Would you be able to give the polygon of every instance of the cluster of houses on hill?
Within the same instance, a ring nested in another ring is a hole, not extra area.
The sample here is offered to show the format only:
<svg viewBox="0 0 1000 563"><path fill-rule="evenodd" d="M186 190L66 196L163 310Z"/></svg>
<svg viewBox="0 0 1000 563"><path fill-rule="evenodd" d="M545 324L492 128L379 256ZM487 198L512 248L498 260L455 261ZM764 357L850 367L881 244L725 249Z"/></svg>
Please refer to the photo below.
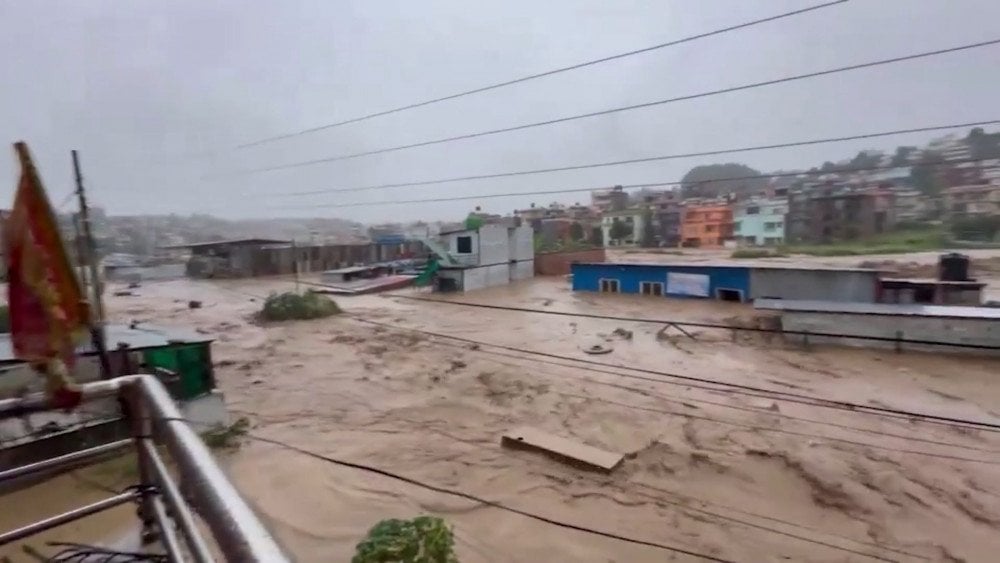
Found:
<svg viewBox="0 0 1000 563"><path fill-rule="evenodd" d="M945 161L932 172L941 188L934 196L915 188L911 164L864 170L793 174L772 177L765 188L754 193L725 194L715 198L685 197L681 190L626 192L621 186L592 192L590 205L554 203L546 207L533 207L516 211L514 216L533 226L545 245L562 240L586 240L607 246L627 246L631 245L711 248L792 244L818 244L866 238L902 226L933 220L948 222L975 216L1000 216L1000 158L970 162L968 147L960 142L936 149Z"/></svg>

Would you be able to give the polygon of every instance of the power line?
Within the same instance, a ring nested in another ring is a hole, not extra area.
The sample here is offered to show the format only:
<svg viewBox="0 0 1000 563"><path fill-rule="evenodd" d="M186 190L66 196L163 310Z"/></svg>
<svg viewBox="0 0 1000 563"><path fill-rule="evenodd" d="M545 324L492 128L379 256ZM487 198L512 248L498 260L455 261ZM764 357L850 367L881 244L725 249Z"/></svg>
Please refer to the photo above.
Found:
<svg viewBox="0 0 1000 563"><path fill-rule="evenodd" d="M269 137L245 143L237 146L238 149L248 148L285 139L334 128L441 102L488 91L532 80L620 59L669 47L798 15L844 3L849 0L837 0L739 24L675 40L579 63L517 78L473 89L360 116L336 122Z"/></svg>
<svg viewBox="0 0 1000 563"><path fill-rule="evenodd" d="M523 516L531 519L560 527L629 543L651 547L719 563L735 563L730 560L661 543L633 538L606 531L599 530L554 519L461 491L431 484L376 467L359 463L346 461L321 454L274 439L248 434L247 436L255 440L278 446L331 464L376 474L435 492L453 496Z"/></svg>
<svg viewBox="0 0 1000 563"><path fill-rule="evenodd" d="M391 297L409 300L517 312L586 318L627 322L646 323L716 329L736 330L762 333L816 337L849 338L884 342L927 345L988 350L1000 350L999 346L963 343L953 343L929 340L911 339L834 333L798 331L757 327L743 327L714 323L628 317L546 310L436 299L395 294Z"/></svg>
<svg viewBox="0 0 1000 563"><path fill-rule="evenodd" d="M983 459L909 449L897 448L851 439L773 427L745 423L686 412L676 411L661 408L636 405L588 395L559 391L552 391L563 396L597 401L630 409L676 416L739 428L747 430L789 435L876 449L890 452L930 457L955 461L993 465L1000 465L1000 460ZM536 359L508 355L508 357L524 361L553 364L593 372L619 376L623 373L586 367L557 364ZM653 396L666 402L681 403L685 401L667 396ZM605 384L607 382L580 376L579 380L597 384ZM890 436L905 440L915 439L915 437L893 435L888 433L876 432L878 434ZM929 441L943 446L962 449L961 445ZM690 399L689 402L701 402L726 407L730 405ZM491 360L496 363L513 367L524 367L519 365L495 360ZM767 414L781 414L759 409L744 409ZM996 454L1000 452L977 448L972 449ZM846 428L860 432L865 430L850 427ZM787 417L794 420L804 420L796 417ZM554 374L548 373L549 377L558 378ZM811 421L824 426L824 422ZM536 371L532 373L546 373Z"/></svg>
<svg viewBox="0 0 1000 563"><path fill-rule="evenodd" d="M449 339L481 346L488 346L520 353L587 364L604 368L621 369L658 376L660 378L644 378L649 381L667 383L664 377L690 382L684 385L696 387L700 384L719 386L701 388L714 391L725 391L745 395L799 403L817 407L893 418L914 419L945 426L994 432L1000 432L1000 424L982 421L922 413L893 408L868 405L835 399L829 399L802 394L768 389L747 385L643 368L610 364L551 353L479 341L472 339L406 327L402 327L365 319L355 319L360 322L392 329L410 331L440 338ZM637 379L643 379L638 376L628 376Z"/></svg>
<svg viewBox="0 0 1000 563"><path fill-rule="evenodd" d="M590 192L601 189L607 189L607 185L582 188L565 188L459 196L399 200L395 199L369 202L362 202L281 206L274 206L278 209L344 208L423 203L443 202L537 195L547 195ZM850 170L829 172L819 171L809 171L785 172L749 175L715 179L710 182L724 182L789 177L810 176L820 176L831 173L888 170L900 167L891 165L885 165L852 169ZM656 182L619 185L624 189L630 189L675 186L681 186L685 183L682 179ZM916 165L929 167L948 166L985 160L981 159L966 159L947 162L922 164Z"/></svg>
<svg viewBox="0 0 1000 563"><path fill-rule="evenodd" d="M654 393L645 389L608 382L584 376L576 378L591 383L628 391L667 402L688 406L687 403L705 404L727 409L754 413L851 431L951 448L994 454L1000 454L1000 450L984 448L951 442L857 427L825 420L819 420L791 415L778 411L773 411L763 408L749 407L702 399L688 398L679 398L672 395ZM619 371L605 370L592 367L557 362L540 358L479 348L480 353L540 364L550 365L596 373L628 378L629 374ZM449 346L458 349L468 349L458 343L443 341L439 345ZM511 367L524 367L516 364L494 360L490 361ZM658 383L674 383L652 378L642 378L638 379ZM835 439L826 436L818 435L809 435L814 438ZM982 462L983 460L968 458L962 458L966 461ZM591 397L586 398L619 404L612 401ZM865 446L882 447L866 443ZM685 412L678 415L686 416ZM709 388L693 386L702 389Z"/></svg>
<svg viewBox="0 0 1000 563"><path fill-rule="evenodd" d="M379 190L393 188L432 185L463 181L468 181L586 169L696 157L720 155L781 148L785 148L882 137L922 132L998 124L1000 120L985 121L895 130L873 133L762 145L697 152L662 155L649 157L554 167L463 176L424 180L370 185L342 188L322 189L278 194L274 196L303 196L327 193L337 193Z"/></svg>
<svg viewBox="0 0 1000 563"><path fill-rule="evenodd" d="M246 170L232 175L243 175L302 167L427 146L494 135L627 111L652 107L677 102L752 89L767 86L890 64L935 56L992 45L1000 43L1000 38L964 45L851 65L724 88L681 96L541 121L441 138L377 149L285 164Z"/></svg>

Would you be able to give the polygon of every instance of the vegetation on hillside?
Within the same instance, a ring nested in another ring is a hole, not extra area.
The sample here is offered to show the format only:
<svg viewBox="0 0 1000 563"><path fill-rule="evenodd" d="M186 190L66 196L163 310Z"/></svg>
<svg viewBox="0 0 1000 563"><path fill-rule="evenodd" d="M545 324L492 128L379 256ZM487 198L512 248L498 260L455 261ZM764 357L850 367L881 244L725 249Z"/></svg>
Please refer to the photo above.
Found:
<svg viewBox="0 0 1000 563"><path fill-rule="evenodd" d="M746 178L750 176L759 176L761 172L744 164L738 163L725 163L697 166L688 171L681 179L681 189L684 197L714 197L730 193L753 193L762 190L767 184L767 178ZM745 178L740 180L736 180L732 178Z"/></svg>
<svg viewBox="0 0 1000 563"><path fill-rule="evenodd" d="M457 558L454 553L454 540L452 531L440 517L420 516L411 520L389 519L381 521L371 529L365 539L358 544L351 563L457 563Z"/></svg>
<svg viewBox="0 0 1000 563"><path fill-rule="evenodd" d="M302 294L291 292L287 292L279 294L272 293L266 300L258 316L263 321L307 320L326 317L341 313L340 309L334 301L318 293L308 291Z"/></svg>

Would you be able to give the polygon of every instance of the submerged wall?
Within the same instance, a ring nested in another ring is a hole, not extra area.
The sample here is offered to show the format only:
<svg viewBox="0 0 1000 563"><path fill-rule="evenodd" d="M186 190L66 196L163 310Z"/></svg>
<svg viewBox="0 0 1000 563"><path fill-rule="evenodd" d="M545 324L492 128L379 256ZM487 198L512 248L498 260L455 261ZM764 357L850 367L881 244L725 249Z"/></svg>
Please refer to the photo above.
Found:
<svg viewBox="0 0 1000 563"><path fill-rule="evenodd" d="M782 329L787 331L853 335L908 340L917 340L990 346L1000 348L1000 324L994 319L977 319L892 315L877 315L813 312L782 311ZM794 342L818 344L832 344L857 347L889 349L897 349L897 343L845 337L823 337L812 335L786 335L786 339ZM1000 356L1000 350L991 350L905 343L898 344L900 350L942 352L955 354Z"/></svg>

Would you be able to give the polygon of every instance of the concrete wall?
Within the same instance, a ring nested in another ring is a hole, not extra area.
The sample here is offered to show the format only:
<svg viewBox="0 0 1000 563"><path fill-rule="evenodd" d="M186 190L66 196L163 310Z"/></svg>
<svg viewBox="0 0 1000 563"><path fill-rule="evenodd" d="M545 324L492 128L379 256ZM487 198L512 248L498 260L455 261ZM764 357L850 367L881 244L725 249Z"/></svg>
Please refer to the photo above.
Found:
<svg viewBox="0 0 1000 563"><path fill-rule="evenodd" d="M878 277L877 272L862 272L823 270L807 270L760 268L753 268L750 272L750 291L749 298L778 298L787 299L874 303L877 295Z"/></svg>
<svg viewBox="0 0 1000 563"><path fill-rule="evenodd" d="M938 318L932 317L893 315L877 315L783 311L782 316L782 328L787 331L812 332L834 334L842 334L981 345L1000 347L1000 323L989 319ZM807 341L813 344L832 344L857 347L895 349L896 343L853 338L786 335L787 340L801 343ZM987 350L901 343L900 350L942 352L954 354L1000 356L1000 350Z"/></svg>
<svg viewBox="0 0 1000 563"><path fill-rule="evenodd" d="M480 254L480 245L479 234L475 231L460 231L462 232L451 233L447 235L447 246L449 253L459 264L472 266L480 264L479 252ZM467 237L471 237L471 253L458 253L458 241L459 237Z"/></svg>
<svg viewBox="0 0 1000 563"><path fill-rule="evenodd" d="M472 291L485 288L508 284L510 280L510 268L507 263L502 263L497 265L465 269L461 270L462 274L461 290L465 291Z"/></svg>
<svg viewBox="0 0 1000 563"><path fill-rule="evenodd" d="M533 260L527 260L509 264L509 269L510 281L514 281L532 278L535 273L535 265Z"/></svg>
<svg viewBox="0 0 1000 563"><path fill-rule="evenodd" d="M571 273L571 264L575 262L605 262L606 258L606 253L604 248L596 248L596 249L568 252L563 252L543 253L536 255L534 261L535 275L567 275Z"/></svg>
<svg viewBox="0 0 1000 563"><path fill-rule="evenodd" d="M533 259L535 255L534 248L534 232L530 226L522 226L509 230L509 259L519 261Z"/></svg>
<svg viewBox="0 0 1000 563"><path fill-rule="evenodd" d="M509 248L509 239L508 230L505 226L499 225L484 225L479 230L479 261L478 265L488 266L496 264L506 264L511 258L511 251Z"/></svg>

